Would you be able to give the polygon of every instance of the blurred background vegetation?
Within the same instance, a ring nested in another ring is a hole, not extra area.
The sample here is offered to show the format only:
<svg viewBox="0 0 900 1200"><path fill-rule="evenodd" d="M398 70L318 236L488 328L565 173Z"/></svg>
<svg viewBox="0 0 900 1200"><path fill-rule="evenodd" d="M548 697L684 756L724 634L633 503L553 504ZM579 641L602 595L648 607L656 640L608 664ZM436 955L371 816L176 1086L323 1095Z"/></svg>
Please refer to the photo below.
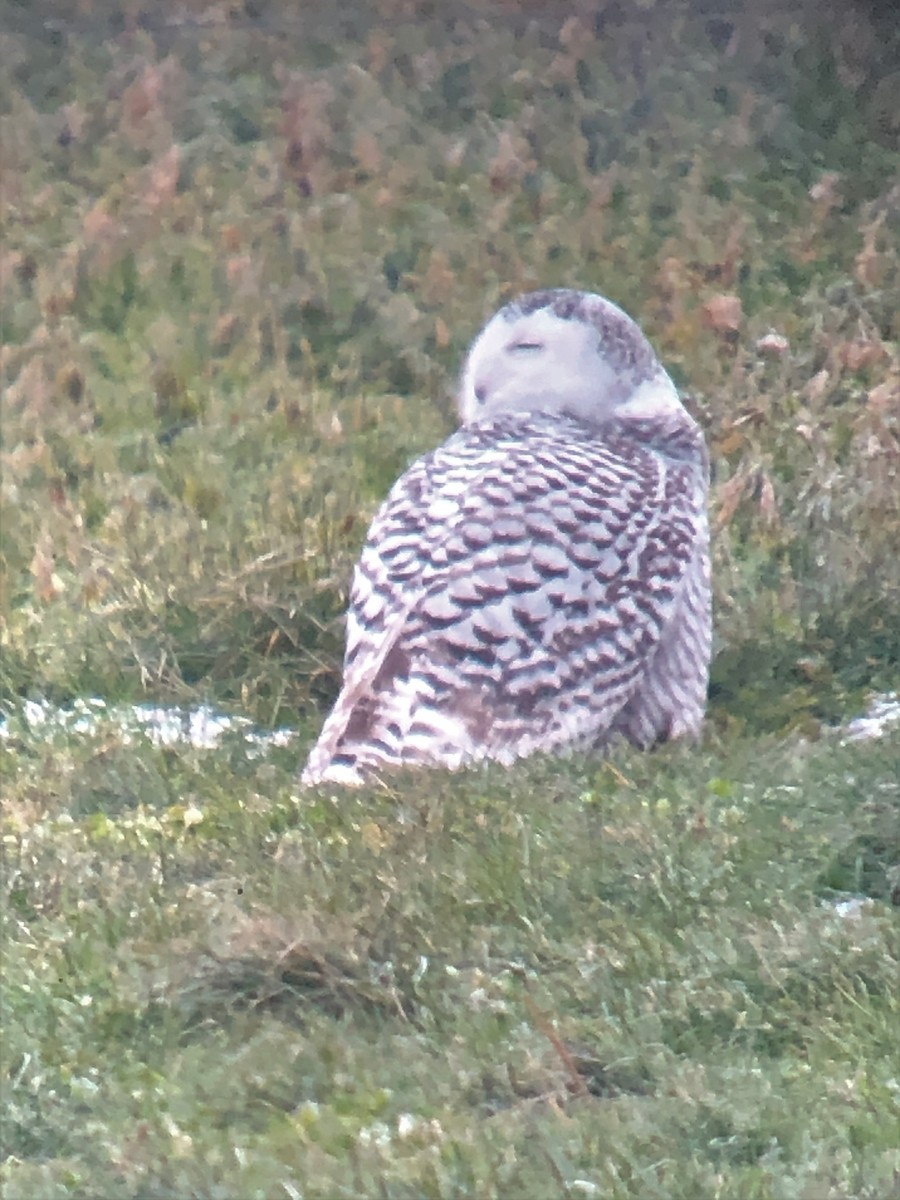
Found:
<svg viewBox="0 0 900 1200"><path fill-rule="evenodd" d="M348 576L370 518L395 476L453 428L453 388L461 354L485 317L515 292L557 283L603 291L640 320L707 431L713 453L717 651L712 714L723 729L810 729L860 705L865 691L896 684L900 659L900 220L898 31L887 6L736 0L583 0L579 3L363 1L342 5L248 1L4 3L0 9L0 140L3 162L2 530L0 537L1 680L8 695L215 698L262 720L313 726L337 687Z"/></svg>

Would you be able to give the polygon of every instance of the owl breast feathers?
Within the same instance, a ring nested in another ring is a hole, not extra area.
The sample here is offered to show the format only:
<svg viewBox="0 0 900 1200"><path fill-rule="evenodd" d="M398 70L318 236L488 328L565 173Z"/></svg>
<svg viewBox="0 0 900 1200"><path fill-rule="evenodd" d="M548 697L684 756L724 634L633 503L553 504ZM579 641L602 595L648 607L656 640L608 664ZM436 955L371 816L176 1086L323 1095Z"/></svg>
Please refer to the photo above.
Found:
<svg viewBox="0 0 900 1200"><path fill-rule="evenodd" d="M469 352L460 388L461 429L416 463L396 483L373 522L354 575L348 618L342 690L303 771L303 782L360 783L401 765L454 768L486 758L508 763L529 753L601 748L618 736L642 747L700 730L705 705L711 642L706 451L702 436L638 326L612 303L594 294L557 290L531 294L505 307L487 324Z"/></svg>

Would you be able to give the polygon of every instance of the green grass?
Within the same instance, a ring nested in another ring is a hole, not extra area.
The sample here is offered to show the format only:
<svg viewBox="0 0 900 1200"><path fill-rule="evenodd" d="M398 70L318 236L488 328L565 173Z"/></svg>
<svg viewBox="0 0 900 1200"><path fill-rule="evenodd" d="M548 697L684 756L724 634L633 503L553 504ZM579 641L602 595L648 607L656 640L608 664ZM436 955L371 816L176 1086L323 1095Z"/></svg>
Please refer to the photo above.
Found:
<svg viewBox="0 0 900 1200"><path fill-rule="evenodd" d="M830 729L900 682L900 258L893 25L760 1L701 15L678 1L599 7L576 22L542 5L360 3L349 7L186 4L167 8L49 2L0 6L0 142L3 152L0 684L13 713L23 697L212 704L299 731L296 744L255 759L238 737L216 751L156 747L107 718L81 734L11 721L0 748L4 888L0 1185L8 1198L597 1197L614 1200L886 1200L898 1190L898 734L848 746ZM404 465L452 429L452 392L461 354L485 316L516 290L557 283L599 289L639 318L706 429L712 450L716 643L708 734L703 746L396 779L386 791L299 793L293 775L337 688L348 578L371 514ZM744 317L734 332L710 323L717 295L738 296ZM770 329L790 340L781 357L756 347ZM869 901L843 917L833 903L854 895Z"/></svg>
<svg viewBox="0 0 900 1200"><path fill-rule="evenodd" d="M6 1196L365 1195L578 1195L622 1197L886 1197L896 1178L898 947L888 876L862 872L865 848L896 833L898 739L862 744L743 741L647 756L621 752L611 763L537 761L515 769L401 780L395 792L296 794L289 761L222 761L220 753L120 746L108 730L93 738L4 751L22 770L8 800L4 1071ZM873 897L854 917L840 917L831 906L836 887Z"/></svg>

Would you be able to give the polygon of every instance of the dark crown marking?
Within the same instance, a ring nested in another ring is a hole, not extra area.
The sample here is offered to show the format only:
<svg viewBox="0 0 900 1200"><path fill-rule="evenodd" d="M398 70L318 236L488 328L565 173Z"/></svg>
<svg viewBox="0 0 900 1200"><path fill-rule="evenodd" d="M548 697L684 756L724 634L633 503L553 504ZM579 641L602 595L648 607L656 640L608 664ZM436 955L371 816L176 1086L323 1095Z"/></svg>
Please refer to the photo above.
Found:
<svg viewBox="0 0 900 1200"><path fill-rule="evenodd" d="M636 322L600 295L571 289L558 288L541 290L524 295L510 302L500 312L509 321L546 309L562 320L574 320L594 327L599 335L601 352L616 371L631 374L635 382L651 378L660 371L660 364L649 342Z"/></svg>

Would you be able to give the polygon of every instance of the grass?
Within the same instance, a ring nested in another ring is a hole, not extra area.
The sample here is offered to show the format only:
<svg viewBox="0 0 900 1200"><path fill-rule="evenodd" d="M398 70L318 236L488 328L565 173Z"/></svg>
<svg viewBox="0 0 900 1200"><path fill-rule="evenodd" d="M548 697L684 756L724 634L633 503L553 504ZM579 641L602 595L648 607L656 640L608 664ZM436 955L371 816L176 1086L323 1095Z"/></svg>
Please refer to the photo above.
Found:
<svg viewBox="0 0 900 1200"><path fill-rule="evenodd" d="M497 1195L886 1197L897 1177L897 945L888 877L864 876L865 848L895 832L898 741L864 745L786 741L740 741L696 752L677 747L648 758L623 752L611 763L537 761L511 771L479 770L454 778L401 781L395 792L295 795L290 761L222 761L218 752L133 751L100 732L91 746L69 740L33 750L7 811L7 884L5 1189L8 1196ZM836 887L873 896L852 918L840 917L830 903Z"/></svg>
<svg viewBox="0 0 900 1200"><path fill-rule="evenodd" d="M877 16L748 3L701 15L676 0L555 16L546 6L358 4L349 9L188 3L175 10L85 3L2 6L3 370L0 674L10 720L0 746L3 780L2 1190L6 1197L602 1197L606 1200L885 1200L897 1191L898 734L847 745L830 729L900 680L900 414L898 193L893 25ZM386 790L299 793L293 774L337 687L348 574L374 509L399 471L452 428L453 372L482 318L514 291L554 283L598 288L636 314L689 397L712 445L717 648L704 746L395 779ZM217 751L155 746L106 719L88 731L31 729L20 715L25 696L68 703L91 694L119 702L205 702L298 729L297 744L254 758L238 738Z"/></svg>

